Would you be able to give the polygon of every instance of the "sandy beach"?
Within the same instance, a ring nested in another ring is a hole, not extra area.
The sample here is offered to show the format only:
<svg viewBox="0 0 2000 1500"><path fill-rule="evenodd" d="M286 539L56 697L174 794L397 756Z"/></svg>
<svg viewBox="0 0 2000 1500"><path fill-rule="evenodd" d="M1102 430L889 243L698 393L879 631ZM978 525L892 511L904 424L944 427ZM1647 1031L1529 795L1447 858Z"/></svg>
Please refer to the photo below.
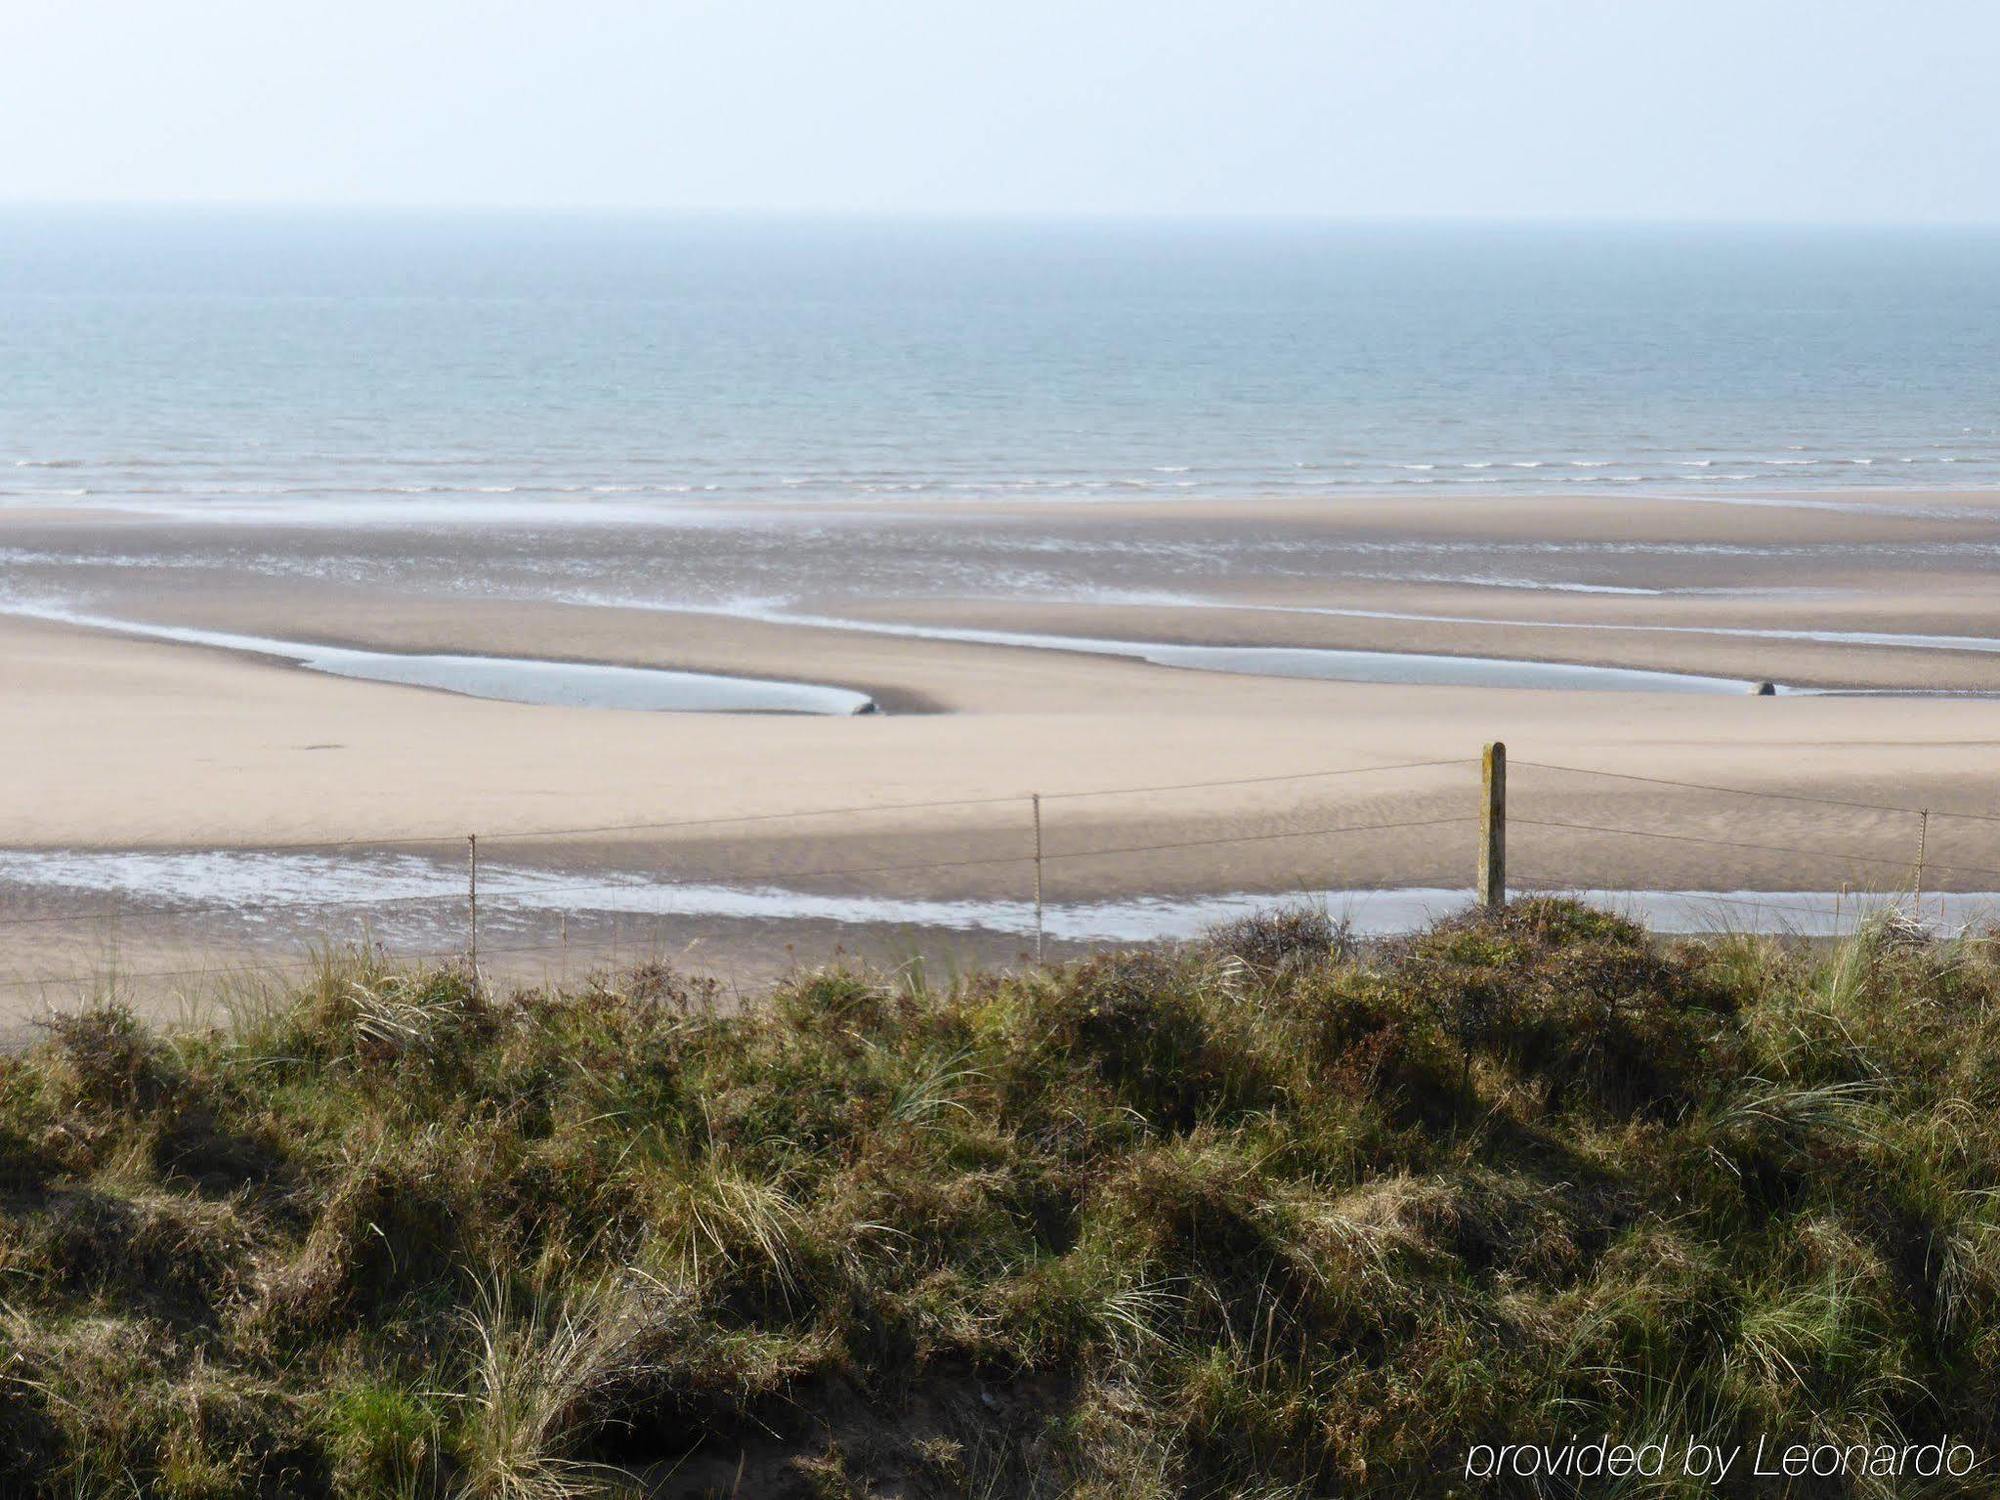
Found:
<svg viewBox="0 0 2000 1500"><path fill-rule="evenodd" d="M104 963L104 924L66 925L64 910L122 911L118 962L132 972L192 966L187 893L36 884L34 855L249 852L327 845L451 861L475 832L488 855L575 880L666 871L679 881L966 901L1023 899L1032 878L1030 794L1043 794L1049 901L1459 885L1470 879L1476 752L1498 738L1513 754L1514 866L1521 883L1695 891L1897 889L1915 872L1915 809L1935 809L1925 850L1932 888L2000 889L2000 824L1944 816L1991 813L1999 699L2000 672L2000 496L1870 493L1724 502L1648 497L1286 503L733 510L638 525L481 524L450 528L20 512L0 515L7 606L0 619L1 848L18 860L0 907L37 921L0 929L0 969L18 981ZM601 663L825 684L869 694L882 712L860 716L650 713L505 702L308 671L270 656L65 623L56 606L99 619L376 650ZM1171 666L1059 646L1076 641L1550 661L1726 679L1727 691L1607 691L1317 680ZM603 949L687 951L736 973L770 938L758 921L558 917L545 912L513 935L531 949L559 923L569 963ZM793 950L921 948L908 932L834 921L797 929ZM302 920L215 936L203 960L269 954L301 936ZM1819 797L1870 806L1756 799L1540 768L1548 765ZM964 930L950 941L986 956L1019 952L1020 935ZM1756 697L1735 681L1780 683L1781 697Z"/></svg>

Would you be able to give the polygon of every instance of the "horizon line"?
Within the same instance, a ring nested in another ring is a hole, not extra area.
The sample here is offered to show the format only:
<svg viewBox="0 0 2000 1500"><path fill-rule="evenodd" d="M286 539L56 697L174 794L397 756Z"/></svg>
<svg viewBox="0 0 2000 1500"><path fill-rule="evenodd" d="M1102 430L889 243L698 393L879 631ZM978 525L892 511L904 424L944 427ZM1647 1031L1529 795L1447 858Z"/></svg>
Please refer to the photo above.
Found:
<svg viewBox="0 0 2000 1500"><path fill-rule="evenodd" d="M1336 228L1576 228L1935 231L2000 231L2000 217L1874 219L1862 218L1639 214L1580 211L1464 212L1338 212L1297 209L1129 209L692 205L589 203L542 204L468 201L154 198L130 199L0 198L0 213L201 213L255 216L286 213L327 216L544 218L548 219L652 221L672 220L809 221L865 223L1016 223L1229 225L1282 224Z"/></svg>

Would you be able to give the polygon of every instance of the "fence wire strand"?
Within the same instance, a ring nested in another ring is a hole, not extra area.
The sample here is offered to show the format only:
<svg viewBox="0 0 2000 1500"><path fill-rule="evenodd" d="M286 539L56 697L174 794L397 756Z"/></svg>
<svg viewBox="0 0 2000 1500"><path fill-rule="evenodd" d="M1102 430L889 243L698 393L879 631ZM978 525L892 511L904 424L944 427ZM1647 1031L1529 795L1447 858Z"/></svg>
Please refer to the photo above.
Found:
<svg viewBox="0 0 2000 1500"><path fill-rule="evenodd" d="M1852 851L1811 848L1722 839L1706 836L1558 820L1509 817L1510 824L1698 844L1751 851L1798 855L1914 869L1918 863L1915 859L1870 855ZM1925 860L1925 870L2000 876L2000 869L1956 863Z"/></svg>
<svg viewBox="0 0 2000 1500"><path fill-rule="evenodd" d="M1928 812L1931 816L2000 823L2000 815L1934 808L1924 808L1828 797L1811 794L1736 787L1519 759L1511 760L1512 766L1598 777L1697 791L1900 814L1916 817Z"/></svg>
<svg viewBox="0 0 2000 1500"><path fill-rule="evenodd" d="M463 903L463 890L382 897L187 905L144 911L116 908L71 914L41 914L29 917L0 917L0 927L76 923L111 920L148 920L207 915L260 916L275 913L396 905ZM1236 844L1439 826L1476 821L1471 813L1432 818L1221 835L1206 838L1072 850L1047 851L1042 857L1047 862L1223 846ZM772 870L759 875L736 877L739 882L753 880L765 884L782 880L823 879L857 875L974 868L1034 863L1037 855L1030 853L790 870ZM492 901L673 887L636 879L535 887L530 891L493 893Z"/></svg>
<svg viewBox="0 0 2000 1500"><path fill-rule="evenodd" d="M479 833L482 840L497 843L635 832L657 832L803 819L1006 805L1028 801L1031 790L972 797L851 805L768 812ZM1258 776L1042 793L1044 800L1077 800L1166 792L1283 784L1360 775L1474 764L1465 756L1442 759L1321 769ZM256 846L259 851L288 852L361 848L428 847L459 844L466 835L461 831L421 835L264 842Z"/></svg>
<svg viewBox="0 0 2000 1500"><path fill-rule="evenodd" d="M0 926L102 921L178 919L198 915L262 916L276 912L297 912L391 905L463 905L463 893L433 892L407 896L253 903L214 903L137 912L121 909L83 914L0 918ZM1438 817L1218 835L1212 837L1045 852L1044 861L1077 860L1309 838L1454 825L1477 820L1470 813ZM1024 853L966 859L928 860L773 871L754 878L758 884L859 875L1034 864L1035 854ZM662 911L632 915L668 915L664 908L676 885L635 880L536 886L528 891L496 891L488 896L489 907L521 909L522 903L555 896L655 892L662 898ZM0 989L92 983L88 973L0 979ZM205 970L128 971L124 978L192 977ZM295 964L234 966L232 972L311 967L315 960ZM411 960L458 955L458 949L434 953L407 953L398 956ZM489 954L543 951L539 949L486 948Z"/></svg>

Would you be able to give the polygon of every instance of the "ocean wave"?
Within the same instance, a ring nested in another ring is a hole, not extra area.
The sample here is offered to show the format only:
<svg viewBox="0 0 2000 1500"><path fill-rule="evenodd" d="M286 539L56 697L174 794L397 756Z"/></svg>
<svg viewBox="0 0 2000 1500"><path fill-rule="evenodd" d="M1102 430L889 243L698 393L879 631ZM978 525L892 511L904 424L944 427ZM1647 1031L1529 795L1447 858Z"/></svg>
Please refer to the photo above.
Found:
<svg viewBox="0 0 2000 1500"><path fill-rule="evenodd" d="M670 479L649 462L622 478L611 462L579 462L572 474L554 457L523 473L495 464L455 460L472 473L445 475L433 469L364 474L273 472L216 465L212 478L187 470L126 483L87 460L17 459L11 465L22 481L0 488L0 502L14 508L86 500L108 507L200 517L341 515L394 520L405 501L410 516L520 516L542 505L554 525L568 510L585 519L598 501L605 516L622 500L631 516L675 514L668 501L692 497L721 504L772 502L850 504L999 499L1081 503L1100 498L1298 497L1479 485L1494 493L1629 492L1633 487L1679 485L1692 497L1743 486L1747 492L1898 486L1949 492L2000 486L2000 450L1867 455L1774 451L1650 451L1645 457L1566 457L1409 460L1277 460L1270 466L1112 465L1037 473L979 473L974 463L954 460L933 472L856 465L768 474L747 468L713 477L718 468ZM74 483L29 481L29 472L81 467ZM1949 476L1929 470L1931 461L1954 468Z"/></svg>

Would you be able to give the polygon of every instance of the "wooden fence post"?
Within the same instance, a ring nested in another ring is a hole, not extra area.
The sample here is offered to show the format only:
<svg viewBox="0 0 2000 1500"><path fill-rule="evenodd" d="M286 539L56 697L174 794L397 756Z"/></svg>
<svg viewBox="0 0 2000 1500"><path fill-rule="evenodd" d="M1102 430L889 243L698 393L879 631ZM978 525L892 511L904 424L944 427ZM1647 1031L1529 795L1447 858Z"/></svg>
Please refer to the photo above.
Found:
<svg viewBox="0 0 2000 1500"><path fill-rule="evenodd" d="M1505 820L1506 816L1506 751L1503 743L1493 742L1485 746L1482 759L1483 791L1481 810L1481 834L1475 895L1478 905L1491 909L1503 907L1506 902Z"/></svg>

